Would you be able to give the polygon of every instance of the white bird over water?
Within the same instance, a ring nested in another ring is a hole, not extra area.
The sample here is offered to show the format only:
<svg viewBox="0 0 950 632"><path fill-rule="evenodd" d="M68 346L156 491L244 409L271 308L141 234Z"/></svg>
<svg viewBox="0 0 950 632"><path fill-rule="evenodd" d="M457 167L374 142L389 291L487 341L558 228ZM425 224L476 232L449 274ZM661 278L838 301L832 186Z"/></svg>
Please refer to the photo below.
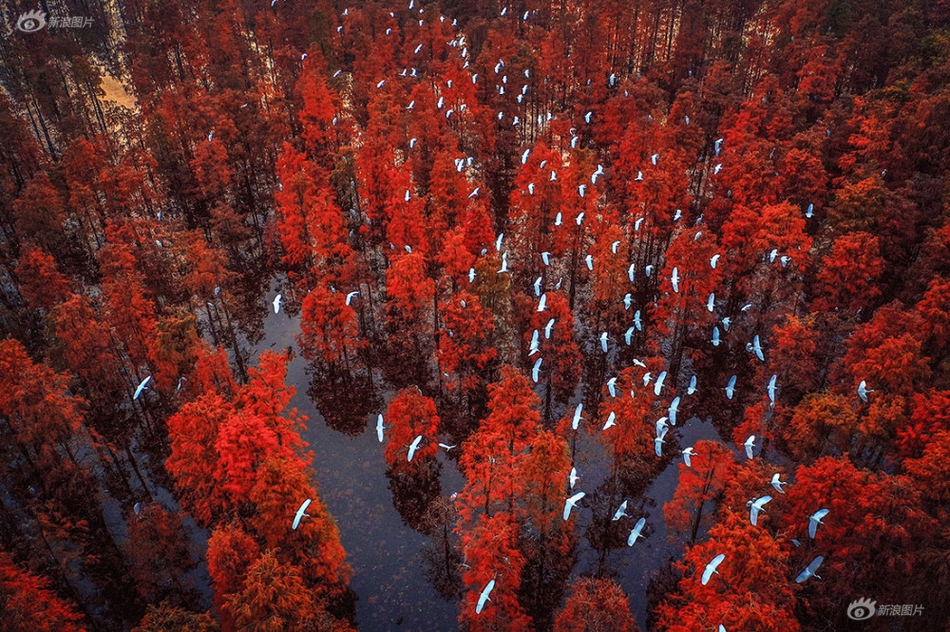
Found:
<svg viewBox="0 0 950 632"><path fill-rule="evenodd" d="M623 517L627 516L626 510L628 502L627 500L624 500L619 507L613 516L612 521L616 521Z"/></svg>
<svg viewBox="0 0 950 632"><path fill-rule="evenodd" d="M608 340L608 333L605 331L601 333L600 339L601 347L603 352L606 353L608 352L608 348L607 344Z"/></svg>
<svg viewBox="0 0 950 632"><path fill-rule="evenodd" d="M312 501L312 499L308 498L301 505L298 509L295 515L292 525L292 530L296 530L299 524L303 517L311 517L305 513Z"/></svg>
<svg viewBox="0 0 950 632"><path fill-rule="evenodd" d="M143 391L147 388L147 386L151 379L151 375L150 375L140 382L135 391L133 396L133 400L137 400L140 396Z"/></svg>
<svg viewBox="0 0 950 632"><path fill-rule="evenodd" d="M641 517L637 522L628 537L627 542L628 546L632 546L642 534L642 531L646 523L645 517Z"/></svg>
<svg viewBox="0 0 950 632"><path fill-rule="evenodd" d="M273 300L273 307L275 315L279 312L281 305L282 298L282 294L278 293Z"/></svg>
<svg viewBox="0 0 950 632"><path fill-rule="evenodd" d="M578 478L576 467L572 467L569 477L569 485L572 490L575 484Z"/></svg>
<svg viewBox="0 0 950 632"><path fill-rule="evenodd" d="M654 392L655 396L659 397L666 377L668 372L663 370L657 378L656 382L654 384Z"/></svg>
<svg viewBox="0 0 950 632"><path fill-rule="evenodd" d="M563 520L566 521L569 519L570 513L572 509L586 494L585 492L578 492L570 497L566 500L564 509L563 514Z"/></svg>
<svg viewBox="0 0 950 632"><path fill-rule="evenodd" d="M573 416L572 423L572 429L577 430L582 417L583 403L578 403Z"/></svg>
<svg viewBox="0 0 950 632"><path fill-rule="evenodd" d="M377 418L376 430L378 440L381 444L384 440L384 416L380 413Z"/></svg>
<svg viewBox="0 0 950 632"><path fill-rule="evenodd" d="M685 448L682 452L683 457L685 463L687 467L691 468L691 457L697 456L692 446Z"/></svg>

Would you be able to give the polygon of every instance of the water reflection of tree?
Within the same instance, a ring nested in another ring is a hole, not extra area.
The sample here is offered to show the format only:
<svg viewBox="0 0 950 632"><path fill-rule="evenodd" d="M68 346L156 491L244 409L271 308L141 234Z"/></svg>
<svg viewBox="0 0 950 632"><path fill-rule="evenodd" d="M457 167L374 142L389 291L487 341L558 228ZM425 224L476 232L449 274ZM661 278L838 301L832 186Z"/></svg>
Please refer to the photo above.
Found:
<svg viewBox="0 0 950 632"><path fill-rule="evenodd" d="M387 473L390 483L394 507L409 527L426 535L431 535L435 526L427 515L432 504L438 500L441 494L441 485L440 480L441 462L430 458L420 463L414 468L387 469Z"/></svg>
<svg viewBox="0 0 950 632"><path fill-rule="evenodd" d="M430 504L423 518L423 522L432 537L432 541L423 548L423 560L426 566L426 577L440 595L447 601L457 599L462 594L464 587L459 570L462 560L458 550L454 528L457 515L453 501L440 496Z"/></svg>
<svg viewBox="0 0 950 632"><path fill-rule="evenodd" d="M350 436L360 435L365 430L367 417L372 412L378 409L378 398L368 375L351 373L332 366L318 366L311 364L307 369L310 376L308 395L323 416L329 428Z"/></svg>

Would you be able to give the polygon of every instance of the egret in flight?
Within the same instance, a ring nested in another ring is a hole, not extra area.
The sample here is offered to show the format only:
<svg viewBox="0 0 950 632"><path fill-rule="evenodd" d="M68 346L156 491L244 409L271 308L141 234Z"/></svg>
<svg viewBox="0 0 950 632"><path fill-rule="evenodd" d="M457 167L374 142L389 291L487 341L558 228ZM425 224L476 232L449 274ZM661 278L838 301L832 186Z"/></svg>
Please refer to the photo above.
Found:
<svg viewBox="0 0 950 632"><path fill-rule="evenodd" d="M750 460L754 458L753 450L755 446L754 442L755 440L755 435L752 433L744 443L745 452L748 459Z"/></svg>
<svg viewBox="0 0 950 632"><path fill-rule="evenodd" d="M707 564L703 573L701 581L702 585L707 585L710 579L713 574L719 574L717 568L725 558L725 554L720 554L715 557Z"/></svg>
<svg viewBox="0 0 950 632"><path fill-rule="evenodd" d="M824 524L821 519L829 513L829 509L824 508L819 510L809 517L809 526L808 528L810 537L814 540L817 528L819 524Z"/></svg>
<svg viewBox="0 0 950 632"><path fill-rule="evenodd" d="M627 500L624 500L619 507L613 516L612 521L616 521L623 517L627 516L626 510L628 502Z"/></svg>
<svg viewBox="0 0 950 632"><path fill-rule="evenodd" d="M310 517L310 514L305 513L312 501L312 499L308 498L301 505L297 511L294 518L292 525L292 530L296 530L299 524L303 517Z"/></svg>
<svg viewBox="0 0 950 632"><path fill-rule="evenodd" d="M275 314L279 313L280 308L282 299L282 294L278 293L273 300L273 307Z"/></svg>
<svg viewBox="0 0 950 632"><path fill-rule="evenodd" d="M359 291L352 291L346 295L345 302L345 303L348 307L350 305L353 298L358 296L359 295Z"/></svg>
<svg viewBox="0 0 950 632"><path fill-rule="evenodd" d="M817 570L823 562L823 556L817 556L796 578L796 583L802 583L811 577L815 577L821 579L816 573Z"/></svg>
<svg viewBox="0 0 950 632"><path fill-rule="evenodd" d="M725 389L726 394L728 399L732 400L734 392L737 376L733 375L729 380Z"/></svg>
<svg viewBox="0 0 950 632"><path fill-rule="evenodd" d="M572 429L577 430L580 421L582 417L581 418L583 407L583 403L578 403L578 404L575 410L572 422Z"/></svg>
<svg viewBox="0 0 950 632"><path fill-rule="evenodd" d="M418 449L420 443L423 437L420 433L413 441L409 446L408 457L408 462L411 462L417 449Z"/></svg>
<svg viewBox="0 0 950 632"><path fill-rule="evenodd" d="M865 380L862 380L858 386L857 393L859 398L864 402L868 402L868 393L875 392L867 388L867 384Z"/></svg>
<svg viewBox="0 0 950 632"><path fill-rule="evenodd" d="M146 390L147 386L151 379L151 375L150 375L140 382L135 391L133 396L133 400L137 400L140 396L143 391Z"/></svg>
<svg viewBox="0 0 950 632"><path fill-rule="evenodd" d="M692 446L685 448L682 452L683 457L685 463L687 467L691 468L691 457L697 456L697 452L696 454Z"/></svg>
<svg viewBox="0 0 950 632"><path fill-rule="evenodd" d="M751 500L747 503L750 507L750 521L753 526L757 526L757 521L759 513L764 512L764 505L773 499L771 495L767 495L754 500Z"/></svg>
<svg viewBox="0 0 950 632"><path fill-rule="evenodd" d="M493 589L495 585L495 579L491 579L482 591L479 597L478 602L476 606L476 614L479 614L482 610L484 606L486 601L491 601L489 596Z"/></svg>
<svg viewBox="0 0 950 632"><path fill-rule="evenodd" d="M777 490L780 493L785 493L781 485L787 485L787 482L781 481L779 473L775 473L772 477L770 482L773 488Z"/></svg>
<svg viewBox="0 0 950 632"><path fill-rule="evenodd" d="M641 517L637 522L631 531L628 537L627 542L628 546L633 546L637 539L641 537L643 529L646 523L645 517Z"/></svg>
<svg viewBox="0 0 950 632"><path fill-rule="evenodd" d="M569 481L570 487L572 490L574 486L579 477L578 478L576 467L573 467L571 471L569 477Z"/></svg>
<svg viewBox="0 0 950 632"><path fill-rule="evenodd" d="M567 521L569 518L571 510L586 494L585 492L578 492L570 497L566 500L564 509L563 514L563 520Z"/></svg>
<svg viewBox="0 0 950 632"><path fill-rule="evenodd" d="M382 413L378 414L376 428L377 436L380 443L384 442L384 419Z"/></svg>

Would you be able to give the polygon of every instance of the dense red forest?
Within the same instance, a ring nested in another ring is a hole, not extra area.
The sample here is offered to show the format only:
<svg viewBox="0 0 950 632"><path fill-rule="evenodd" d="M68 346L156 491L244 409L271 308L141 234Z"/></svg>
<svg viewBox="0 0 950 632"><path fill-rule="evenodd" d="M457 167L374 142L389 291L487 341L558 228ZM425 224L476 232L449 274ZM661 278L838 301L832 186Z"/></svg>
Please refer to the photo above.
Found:
<svg viewBox="0 0 950 632"><path fill-rule="evenodd" d="M15 1L5 5L0 63L0 628L48 630L364 630L356 611L377 599L350 587L355 568L342 543L363 524L333 518L316 475L308 423L348 437L370 436L404 524L432 542L430 581L466 630L850 630L848 603L866 597L880 608L860 629L943 629L950 619L950 18L950 2L872 0L472 2L459 0L343 3L331 0ZM638 555L665 538L678 552L653 572L637 566ZM280 316L294 344L262 352L266 321ZM661 471L675 472L671 500L655 507L644 494ZM625 580L643 574L646 609L633 608ZM717 438L686 442L689 427L711 422ZM306 362L309 384L288 378L290 362ZM463 486L442 489L446 467L457 471ZM304 395L321 414L311 419L295 406ZM581 455L603 454L602 472Z"/></svg>

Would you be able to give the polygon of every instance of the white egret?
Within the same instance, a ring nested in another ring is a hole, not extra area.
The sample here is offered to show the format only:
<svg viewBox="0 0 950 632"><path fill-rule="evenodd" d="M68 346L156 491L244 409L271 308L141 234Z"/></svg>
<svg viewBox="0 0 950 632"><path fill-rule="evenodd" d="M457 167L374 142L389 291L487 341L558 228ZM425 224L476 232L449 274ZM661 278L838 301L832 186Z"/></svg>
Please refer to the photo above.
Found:
<svg viewBox="0 0 950 632"><path fill-rule="evenodd" d="M750 501L746 504L750 507L750 521L753 526L757 526L757 520L760 512L765 513L764 505L772 500L772 496L768 495Z"/></svg>
<svg viewBox="0 0 950 632"><path fill-rule="evenodd" d="M632 282L633 284L635 277L635 264L631 263L628 269L628 278L631 284Z"/></svg>
<svg viewBox="0 0 950 632"><path fill-rule="evenodd" d="M310 517L310 515L305 513L312 501L312 499L308 498L301 505L298 509L295 515L292 525L292 530L296 530L299 524L303 517Z"/></svg>
<svg viewBox="0 0 950 632"><path fill-rule="evenodd" d="M733 398L734 392L737 376L733 375L729 380L724 390L725 390L727 398L731 400Z"/></svg>
<svg viewBox="0 0 950 632"><path fill-rule="evenodd" d="M423 437L420 433L413 441L409 446L408 455L408 462L411 462L418 447Z"/></svg>
<svg viewBox="0 0 950 632"><path fill-rule="evenodd" d="M136 515L140 515L142 508L142 503L140 502L136 502L133 507L134 512Z"/></svg>
<svg viewBox="0 0 950 632"><path fill-rule="evenodd" d="M593 271L593 257L591 254L587 254L585 258L585 263L589 271Z"/></svg>
<svg viewBox="0 0 950 632"><path fill-rule="evenodd" d="M667 371L662 371L654 384L654 392L655 396L659 397L666 377L667 375Z"/></svg>
<svg viewBox="0 0 950 632"><path fill-rule="evenodd" d="M624 335L626 346L631 346L632 342L632 337L635 330L635 326L630 326Z"/></svg>
<svg viewBox="0 0 950 632"><path fill-rule="evenodd" d="M641 517L637 522L631 531L628 537L627 542L628 546L632 546L642 535L642 531L646 523L645 517Z"/></svg>
<svg viewBox="0 0 950 632"><path fill-rule="evenodd" d="M526 164L528 157L530 153L530 148L525 150L522 154L521 158L521 162L523 165Z"/></svg>
<svg viewBox="0 0 950 632"><path fill-rule="evenodd" d="M353 298L359 295L359 291L352 291L346 295L345 302L345 303L348 307L350 305Z"/></svg>
<svg viewBox="0 0 950 632"><path fill-rule="evenodd" d="M624 297L623 301L625 308L625 310L629 310L632 304L632 297L631 293L627 293Z"/></svg>
<svg viewBox="0 0 950 632"><path fill-rule="evenodd" d="M648 385L652 379L652 373L650 372L646 372L642 377L644 386Z"/></svg>
<svg viewBox="0 0 950 632"><path fill-rule="evenodd" d="M656 437L654 440L655 448L655 452L658 457L662 457L662 445L664 442L664 437Z"/></svg>
<svg viewBox="0 0 950 632"><path fill-rule="evenodd" d="M489 596L493 589L495 585L495 579L491 579L482 591L479 597L478 602L476 606L476 614L479 614L482 610L484 606L486 601L491 601Z"/></svg>
<svg viewBox="0 0 950 632"><path fill-rule="evenodd" d="M547 309L546 302L546 293L541 294L536 311L539 313L544 311Z"/></svg>
<svg viewBox="0 0 950 632"><path fill-rule="evenodd" d="M581 198L584 198L586 189L586 184L580 184L578 188L578 192Z"/></svg>
<svg viewBox="0 0 950 632"><path fill-rule="evenodd" d="M532 333L532 337L529 348L529 357L535 353L539 352L539 332L536 328Z"/></svg>
<svg viewBox="0 0 950 632"><path fill-rule="evenodd" d="M670 280L671 280L672 287L675 293L679 293L679 279L678 268L674 266Z"/></svg>
<svg viewBox="0 0 950 632"><path fill-rule="evenodd" d="M502 267L496 272L499 274L507 273L508 269L507 252L503 252L502 255Z"/></svg>
<svg viewBox="0 0 950 632"><path fill-rule="evenodd" d="M183 386L183 383L188 381L188 377L181 376L179 379L176 389L176 392L181 390Z"/></svg>
<svg viewBox="0 0 950 632"><path fill-rule="evenodd" d="M601 333L600 339L601 347L603 352L606 353L608 352L608 348L607 344L608 340L608 333L605 331Z"/></svg>
<svg viewBox="0 0 950 632"><path fill-rule="evenodd" d="M545 327L545 338L550 340L552 333L553 327L555 323L555 318L551 318L548 322Z"/></svg>
<svg viewBox="0 0 950 632"><path fill-rule="evenodd" d="M771 377L767 387L767 391L770 402L772 406L774 406L776 397L777 385L777 375L773 374Z"/></svg>
<svg viewBox="0 0 950 632"><path fill-rule="evenodd" d="M712 334L711 343L714 347L718 347L721 342L720 334L718 326L714 326L713 332Z"/></svg>
<svg viewBox="0 0 950 632"><path fill-rule="evenodd" d="M783 485L787 485L788 483L780 480L780 473L775 473L772 477L770 482L773 488L777 490L780 493L785 493L782 487Z"/></svg>
<svg viewBox="0 0 950 632"><path fill-rule="evenodd" d="M867 384L865 380L861 380L858 386L857 390L857 394L860 399L864 402L868 402L868 393L871 393L875 390L868 389Z"/></svg>
<svg viewBox="0 0 950 632"><path fill-rule="evenodd" d="M689 385L687 388L687 395L693 395L697 390L697 377L695 374L691 377Z"/></svg>
<svg viewBox="0 0 950 632"><path fill-rule="evenodd" d="M381 444L384 440L384 416L380 413L377 418L376 430L378 440Z"/></svg>
<svg viewBox="0 0 950 632"><path fill-rule="evenodd" d="M536 384L539 380L540 373L540 369L542 362L542 358L538 358L533 367L532 372L532 379Z"/></svg>
<svg viewBox="0 0 950 632"><path fill-rule="evenodd" d="M823 508L812 514L809 518L809 525L808 527L809 535L813 540L815 537L816 531L819 524L824 524L821 519L829 513L829 509Z"/></svg>
<svg viewBox="0 0 950 632"><path fill-rule="evenodd" d="M613 516L612 521L617 521L622 517L629 516L626 512L628 501L624 500L619 507Z"/></svg>
<svg viewBox="0 0 950 632"><path fill-rule="evenodd" d="M691 468L691 457L698 455L695 453L693 447L690 446L681 451L684 459L684 461L687 467Z"/></svg>
<svg viewBox="0 0 950 632"><path fill-rule="evenodd" d="M133 396L133 400L137 400L140 396L142 392L146 389L148 384L152 378L151 379L151 375L150 375L140 382L135 391Z"/></svg>
<svg viewBox="0 0 950 632"><path fill-rule="evenodd" d="M281 305L282 298L282 294L278 293L273 300L273 307L275 315L279 312Z"/></svg>
<svg viewBox="0 0 950 632"><path fill-rule="evenodd" d="M585 492L579 492L566 499L563 515L563 520L566 522L569 518L571 510L586 494Z"/></svg>
<svg viewBox="0 0 950 632"><path fill-rule="evenodd" d="M657 164L657 161L660 155L661 154L657 153L651 156L651 161L654 166Z"/></svg>
<svg viewBox="0 0 950 632"><path fill-rule="evenodd" d="M476 272L474 268L470 268L469 273L469 279L470 283L474 282L476 276Z"/></svg>
<svg viewBox="0 0 950 632"><path fill-rule="evenodd" d="M755 435L751 434L744 443L745 452L748 459L750 460L754 458L753 450L755 447Z"/></svg>
<svg viewBox="0 0 950 632"><path fill-rule="evenodd" d="M713 270L717 267L718 262L720 258L720 254L715 254L710 260L710 265Z"/></svg>
<svg viewBox="0 0 950 632"><path fill-rule="evenodd" d="M481 187L477 187L469 194L468 198L470 199L475 197L479 194L480 188Z"/></svg>
<svg viewBox="0 0 950 632"><path fill-rule="evenodd" d="M731 318L727 316L722 319L723 327L726 332L728 332L731 324Z"/></svg>
<svg viewBox="0 0 950 632"><path fill-rule="evenodd" d="M809 564L795 579L796 583L801 583L812 577L822 579L816 573L817 570L823 562L823 556L816 556Z"/></svg>
<svg viewBox="0 0 950 632"><path fill-rule="evenodd" d="M542 260L545 266L549 266L550 264L550 252L545 251L541 253Z"/></svg>
<svg viewBox="0 0 950 632"><path fill-rule="evenodd" d="M614 411L611 411L608 416L607 420L604 426L603 425L603 430L606 430L616 425L615 421L616 415Z"/></svg>
<svg viewBox="0 0 950 632"><path fill-rule="evenodd" d="M717 158L720 154L721 150L724 140L723 138L718 138L714 143L714 153Z"/></svg>
<svg viewBox="0 0 950 632"><path fill-rule="evenodd" d="M669 427L667 423L668 419L667 417L661 417L656 421L655 426L656 434L658 437L665 438Z"/></svg>
<svg viewBox="0 0 950 632"><path fill-rule="evenodd" d="M760 361L764 361L764 357L762 349L760 343L759 335L757 333L754 337L753 342L746 345L748 351L753 352Z"/></svg>
<svg viewBox="0 0 950 632"><path fill-rule="evenodd" d="M561 226L562 224L562 213L558 212L556 215L554 223L555 226Z"/></svg>
<svg viewBox="0 0 950 632"><path fill-rule="evenodd" d="M572 429L577 430L582 417L583 403L578 403L573 416L572 423Z"/></svg>
<svg viewBox="0 0 950 632"><path fill-rule="evenodd" d="M669 407L668 411L668 415L670 420L670 424L674 426L676 425L676 420L678 411L678 407L681 400L680 396L676 396L672 401Z"/></svg>
<svg viewBox="0 0 950 632"><path fill-rule="evenodd" d="M707 564L703 573L701 581L702 585L707 585L710 579L713 574L719 574L717 568L725 558L725 554L720 554L715 557Z"/></svg>
<svg viewBox="0 0 950 632"><path fill-rule="evenodd" d="M438 446L446 450L446 452L447 452L456 447L457 447L457 444L450 445L440 442L439 441Z"/></svg>

